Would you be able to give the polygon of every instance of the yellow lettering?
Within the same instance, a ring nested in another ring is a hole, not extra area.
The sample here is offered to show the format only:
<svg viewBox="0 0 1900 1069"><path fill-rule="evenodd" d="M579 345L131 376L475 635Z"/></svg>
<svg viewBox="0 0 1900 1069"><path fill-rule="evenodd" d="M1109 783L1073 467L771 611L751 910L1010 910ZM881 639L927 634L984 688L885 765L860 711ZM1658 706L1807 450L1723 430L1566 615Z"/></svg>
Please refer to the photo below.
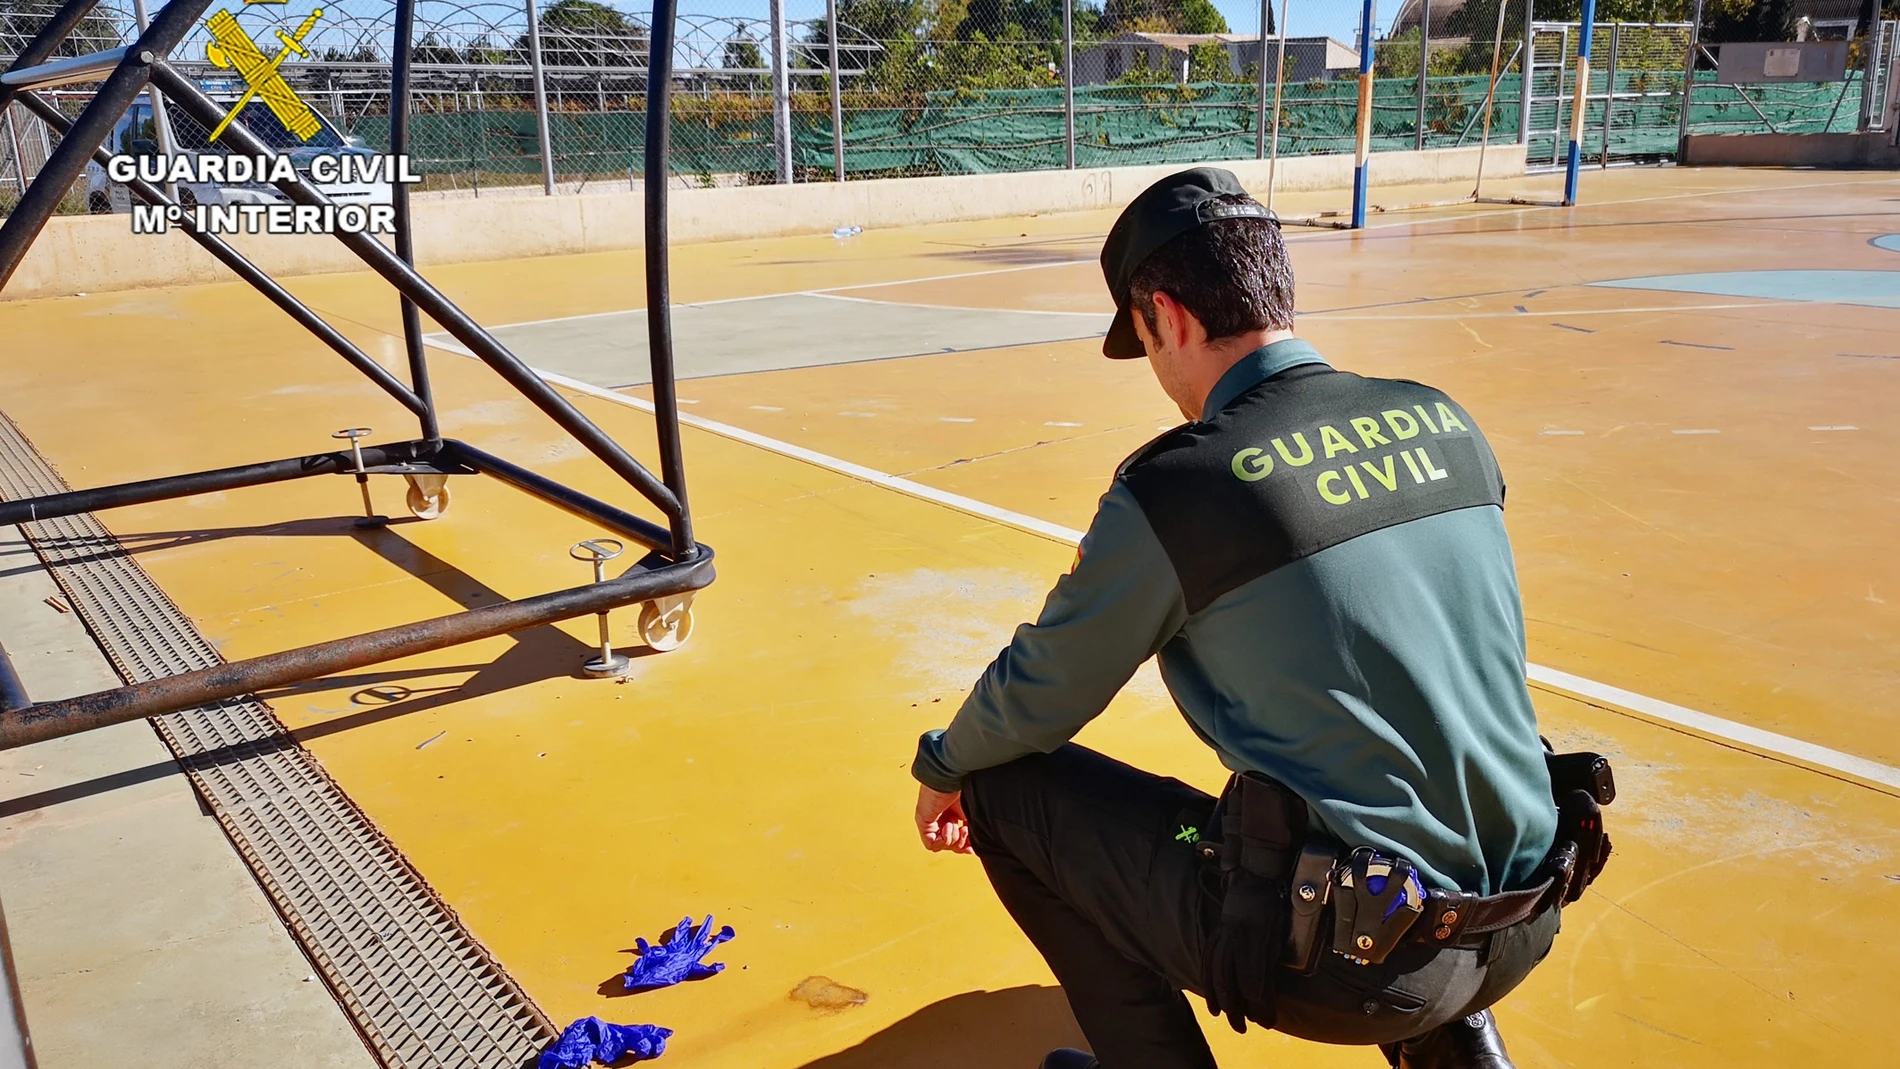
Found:
<svg viewBox="0 0 1900 1069"><path fill-rule="evenodd" d="M1375 419L1368 417L1356 417L1351 420L1351 424L1360 437L1366 448L1371 449L1381 445L1391 444L1391 440L1379 433L1379 424Z"/></svg>
<svg viewBox="0 0 1900 1069"><path fill-rule="evenodd" d="M1429 416L1422 405L1414 405L1413 407L1428 430L1434 434L1439 433L1439 427L1433 424Z"/></svg>
<svg viewBox="0 0 1900 1069"><path fill-rule="evenodd" d="M1437 402L1436 407L1440 423L1445 431L1453 430L1468 431L1467 427L1449 407L1444 402Z"/></svg>
<svg viewBox="0 0 1900 1069"><path fill-rule="evenodd" d="M1272 444L1284 462L1291 466L1303 466L1310 463L1314 458L1314 454L1302 433L1296 432L1292 437L1294 441L1299 447L1299 454L1297 458L1289 453L1283 441L1279 438L1272 439Z"/></svg>
<svg viewBox="0 0 1900 1069"><path fill-rule="evenodd" d="M1400 454L1416 484L1423 484L1426 480L1411 452L1407 451Z"/></svg>
<svg viewBox="0 0 1900 1069"><path fill-rule="evenodd" d="M1320 433L1325 452L1326 459L1330 459L1340 452L1356 453L1358 449L1347 440L1336 430L1329 425L1321 425Z"/></svg>
<svg viewBox="0 0 1900 1069"><path fill-rule="evenodd" d="M1324 499L1335 505L1343 505L1351 502L1352 498L1350 494L1340 491L1328 490L1329 481L1334 483L1338 482L1340 475L1338 471L1328 470L1319 475L1316 484L1319 492Z"/></svg>
<svg viewBox="0 0 1900 1069"><path fill-rule="evenodd" d="M1236 453L1232 459L1231 466L1234 475L1243 481L1252 482L1262 480L1273 471L1273 461L1260 448L1247 448Z"/></svg>
<svg viewBox="0 0 1900 1069"><path fill-rule="evenodd" d="M1435 467L1428 453L1425 448L1420 447L1414 450L1430 480L1436 481L1448 478L1448 471Z"/></svg>
<svg viewBox="0 0 1900 1069"><path fill-rule="evenodd" d="M1418 424L1411 415L1401 410L1386 410L1382 415L1398 440L1405 440L1415 436L1420 432Z"/></svg>
<svg viewBox="0 0 1900 1069"><path fill-rule="evenodd" d="M1366 499L1369 494L1356 469L1349 467L1344 471L1360 499Z"/></svg>
<svg viewBox="0 0 1900 1069"><path fill-rule="evenodd" d="M1388 491L1397 491L1397 481L1393 455L1388 454L1382 458L1384 463L1383 469L1376 466L1370 461L1360 461L1360 466Z"/></svg>

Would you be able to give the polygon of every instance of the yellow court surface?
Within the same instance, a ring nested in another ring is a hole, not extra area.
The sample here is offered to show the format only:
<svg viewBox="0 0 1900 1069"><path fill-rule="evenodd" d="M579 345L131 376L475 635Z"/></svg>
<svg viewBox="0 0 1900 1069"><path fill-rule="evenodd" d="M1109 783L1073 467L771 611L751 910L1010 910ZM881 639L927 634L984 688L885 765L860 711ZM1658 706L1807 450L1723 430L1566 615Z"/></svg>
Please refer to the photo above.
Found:
<svg viewBox="0 0 1900 1069"><path fill-rule="evenodd" d="M698 597L692 641L665 655L640 647L630 610L613 619L635 669L624 683L582 678L594 621L572 621L261 695L557 1024L585 1015L675 1028L666 1063L712 1069L1023 1069L1079 1035L1049 972L997 903L974 859L925 853L911 824L915 737L943 723L1016 623L1034 616L1121 458L1179 419L1143 364L1098 355L1108 301L1095 260L1111 211L683 247L673 250L688 480L698 538L716 548L719 579ZM1479 419L1503 466L1540 714L1553 742L1612 755L1621 794L1607 817L1617 854L1593 892L1567 911L1554 955L1497 1012L1511 1051L1523 1066L1763 1066L1879 1063L1900 894L1900 463L1900 179L1878 172L1631 169L1589 173L1578 209L1477 206L1377 215L1363 232L1288 229L1304 337L1342 369L1421 380L1452 393ZM413 419L247 287L229 284L0 303L0 407L75 488L323 451L336 428L367 425L390 442L414 436ZM229 660L584 582L567 547L601 532L488 479L464 478L446 517L426 523L401 514L399 479L371 482L390 527L357 531L358 491L347 479L309 480L104 512L99 517ZM655 464L641 317L637 251L433 268L431 278L645 462ZM430 351L445 433L632 509L635 495L486 368L446 340ZM1224 775L1147 669L1078 741L1213 791ZM738 930L718 978L637 996L618 990L635 939L709 913ZM369 274L291 279L287 286L399 375L404 361L397 299ZM1377 1066L1376 1050L1322 1047L1205 1021L1223 1066ZM1277 198L1285 215L1333 204L1307 194Z"/></svg>

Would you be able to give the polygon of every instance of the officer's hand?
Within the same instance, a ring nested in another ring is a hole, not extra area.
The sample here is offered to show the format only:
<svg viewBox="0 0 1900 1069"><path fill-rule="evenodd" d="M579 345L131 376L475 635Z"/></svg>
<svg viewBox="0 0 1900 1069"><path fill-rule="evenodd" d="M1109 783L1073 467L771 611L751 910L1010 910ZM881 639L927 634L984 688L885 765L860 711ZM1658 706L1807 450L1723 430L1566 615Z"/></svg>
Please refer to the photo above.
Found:
<svg viewBox="0 0 1900 1069"><path fill-rule="evenodd" d="M971 853L969 823L961 805L960 792L941 792L921 785L915 813L915 819L923 844L931 851L950 851L966 854Z"/></svg>

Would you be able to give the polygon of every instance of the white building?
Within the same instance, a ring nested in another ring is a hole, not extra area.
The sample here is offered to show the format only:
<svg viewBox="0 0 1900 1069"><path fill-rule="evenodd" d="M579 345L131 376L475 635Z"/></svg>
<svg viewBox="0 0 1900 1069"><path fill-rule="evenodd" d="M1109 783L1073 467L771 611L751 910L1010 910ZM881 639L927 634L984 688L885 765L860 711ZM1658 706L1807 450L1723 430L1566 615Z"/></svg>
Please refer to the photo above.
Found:
<svg viewBox="0 0 1900 1069"><path fill-rule="evenodd" d="M1190 50L1199 45L1217 43L1227 55L1229 70L1236 80L1245 77L1250 67L1261 62L1261 39L1256 36L1229 34L1178 34L1129 32L1076 53L1076 84L1108 84L1146 63L1147 69L1170 76L1178 83L1188 80ZM1357 73L1359 55L1351 48L1329 37L1286 38L1287 82L1292 83L1320 80ZM1270 73L1278 55L1279 38L1267 37L1265 69Z"/></svg>

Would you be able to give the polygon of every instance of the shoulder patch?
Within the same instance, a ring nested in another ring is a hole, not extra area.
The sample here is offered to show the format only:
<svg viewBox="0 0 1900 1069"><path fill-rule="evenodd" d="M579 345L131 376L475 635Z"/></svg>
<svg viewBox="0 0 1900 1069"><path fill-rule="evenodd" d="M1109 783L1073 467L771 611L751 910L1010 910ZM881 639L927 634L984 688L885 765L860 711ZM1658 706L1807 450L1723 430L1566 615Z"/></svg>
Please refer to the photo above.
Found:
<svg viewBox="0 0 1900 1069"><path fill-rule="evenodd" d="M1200 611L1224 593L1287 564L1372 531L1463 508L1503 504L1503 487L1495 460L1470 415L1440 391L1414 383L1332 372L1267 381L1247 392L1210 421L1189 424L1161 436L1123 463L1117 475L1133 494L1174 565L1191 613Z"/></svg>

